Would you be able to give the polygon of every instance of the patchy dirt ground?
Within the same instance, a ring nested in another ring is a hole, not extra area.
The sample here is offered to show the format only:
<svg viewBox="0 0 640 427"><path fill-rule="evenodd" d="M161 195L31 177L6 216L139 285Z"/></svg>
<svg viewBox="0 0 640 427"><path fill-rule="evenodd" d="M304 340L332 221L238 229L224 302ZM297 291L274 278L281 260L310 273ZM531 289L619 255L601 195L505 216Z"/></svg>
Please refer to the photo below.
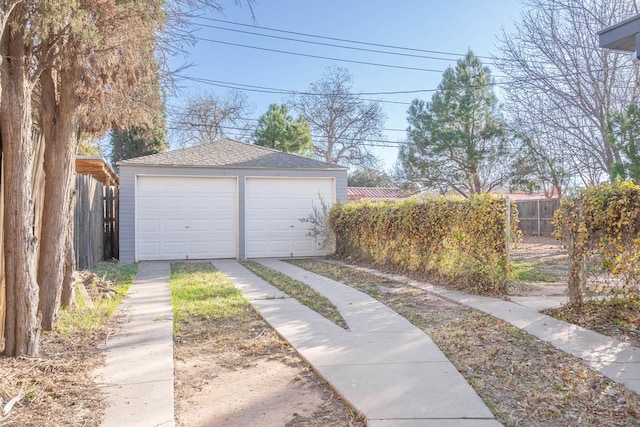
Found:
<svg viewBox="0 0 640 427"><path fill-rule="evenodd" d="M180 424L192 426L246 426L258 423L270 426L282 426L304 420L311 420L318 410L322 410L325 398L322 388L309 375L300 372L297 367L289 366L279 361L262 358L238 368L230 368L218 363L215 357L200 356L177 362L175 369L182 381L190 386L182 386L178 404Z"/></svg>
<svg viewBox="0 0 640 427"><path fill-rule="evenodd" d="M510 255L512 261L529 265L536 270L538 280L512 282L509 287L509 294L513 296L561 296L566 295L568 274L568 256L566 248L554 238L546 237L525 236L523 242L511 250Z"/></svg>
<svg viewBox="0 0 640 427"><path fill-rule="evenodd" d="M326 383L321 382L289 345L275 334L252 309L249 323L217 325L213 329L202 324L191 324L188 333L177 338L175 345L175 380L176 418L178 426L247 426L251 425L270 426L325 426L336 427L364 425L352 410L335 395Z"/></svg>

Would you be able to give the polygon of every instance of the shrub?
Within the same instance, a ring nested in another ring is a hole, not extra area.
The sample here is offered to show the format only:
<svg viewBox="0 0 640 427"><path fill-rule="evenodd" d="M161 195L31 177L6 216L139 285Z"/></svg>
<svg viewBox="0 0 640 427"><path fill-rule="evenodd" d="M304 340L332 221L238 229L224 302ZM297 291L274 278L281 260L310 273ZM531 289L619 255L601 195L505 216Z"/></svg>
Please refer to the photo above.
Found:
<svg viewBox="0 0 640 427"><path fill-rule="evenodd" d="M468 199L448 197L431 198L423 202L412 200L397 202L376 202L354 203L333 206L329 216L329 222L336 235L336 251L338 256L367 260L379 265L386 265L426 273L441 282L470 291L486 294L503 294L507 279L509 266L506 236L506 202L498 196L481 195ZM517 209L512 202L511 234L517 238L519 234L517 227Z"/></svg>
<svg viewBox="0 0 640 427"><path fill-rule="evenodd" d="M571 302L580 306L584 296L601 295L621 295L632 296L640 293L640 193L640 187L629 181L620 181L612 184L608 183L588 187L574 198L564 198L554 216L555 237L564 239L569 245L569 290Z"/></svg>

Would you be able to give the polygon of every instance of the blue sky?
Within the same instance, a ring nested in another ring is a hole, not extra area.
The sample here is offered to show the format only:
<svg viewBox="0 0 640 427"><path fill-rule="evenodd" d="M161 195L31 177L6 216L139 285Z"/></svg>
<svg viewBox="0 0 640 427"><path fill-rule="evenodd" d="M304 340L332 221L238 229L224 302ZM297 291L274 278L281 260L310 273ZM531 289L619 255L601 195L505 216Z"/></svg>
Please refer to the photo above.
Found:
<svg viewBox="0 0 640 427"><path fill-rule="evenodd" d="M186 64L193 65L180 73L194 78L304 92L313 81L319 80L327 66L336 65L348 68L353 77L353 92L389 92L437 89L444 70L470 48L476 55L489 56L495 52L496 37L504 28L510 30L519 17L522 7L519 0L457 0L449 1L419 0L381 1L328 0L318 1L284 0L262 1L254 4L255 23L248 8L234 6L230 0L223 13L207 13L205 17L249 25L336 38L450 53L437 54L351 44L351 46L442 58L447 60L408 57L314 45L219 29L212 26L263 34L345 45L349 43L305 37L204 19L193 19L196 38L318 56L432 70L422 71L350 63L291 55L200 40L183 55L173 57L170 64L174 69ZM405 138L407 103L416 98L430 100L432 92L368 96L383 101L382 105L387 117L383 139L391 143L376 142L371 144L391 147L372 147L386 169L392 167L397 157L397 142ZM184 80L179 82L181 91L167 100L170 107L179 107L190 94L210 92L224 94L227 88ZM285 102L288 95L245 91L254 109L252 116L257 118L267 110L269 104Z"/></svg>

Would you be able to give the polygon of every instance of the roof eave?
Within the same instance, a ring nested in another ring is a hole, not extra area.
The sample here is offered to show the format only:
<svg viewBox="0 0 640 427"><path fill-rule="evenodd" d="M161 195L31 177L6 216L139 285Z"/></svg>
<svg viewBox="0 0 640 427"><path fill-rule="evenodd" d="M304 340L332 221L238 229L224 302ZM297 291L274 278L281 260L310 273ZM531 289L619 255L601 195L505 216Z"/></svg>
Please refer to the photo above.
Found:
<svg viewBox="0 0 640 427"><path fill-rule="evenodd" d="M638 35L640 34L640 14L626 20L606 28L598 32L599 40L599 45L601 48L605 48L627 52L636 52L636 56L639 56L637 50L639 46L637 42Z"/></svg>
<svg viewBox="0 0 640 427"><path fill-rule="evenodd" d="M215 169L253 169L260 170L260 169L275 170L348 170L348 168L343 166L327 167L278 167L256 166L222 165L193 165L171 164L164 164L158 163L154 164L148 163L124 162L119 162L118 165L127 167L128 166L157 167L182 168Z"/></svg>

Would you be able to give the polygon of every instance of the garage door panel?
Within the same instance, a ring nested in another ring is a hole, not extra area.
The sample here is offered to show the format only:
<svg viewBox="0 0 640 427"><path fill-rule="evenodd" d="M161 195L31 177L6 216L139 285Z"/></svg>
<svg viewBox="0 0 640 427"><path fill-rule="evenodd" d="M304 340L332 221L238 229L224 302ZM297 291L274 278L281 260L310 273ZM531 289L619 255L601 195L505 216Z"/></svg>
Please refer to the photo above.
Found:
<svg viewBox="0 0 640 427"><path fill-rule="evenodd" d="M320 248L314 238L307 236L311 224L302 223L300 219L307 218L313 211L313 207L320 208L319 193L330 206L335 199L335 181L331 179L315 178L311 179L297 178L247 178L246 187L246 257L276 257L324 255L330 252Z"/></svg>
<svg viewBox="0 0 640 427"><path fill-rule="evenodd" d="M178 220L165 220L163 226L164 224L163 230L168 232L179 231L177 232L182 232L185 228L185 222L186 221L177 219Z"/></svg>
<svg viewBox="0 0 640 427"><path fill-rule="evenodd" d="M159 255L160 253L160 247L159 243L141 243L139 246L139 250L145 253L153 255Z"/></svg>
<svg viewBox="0 0 640 427"><path fill-rule="evenodd" d="M164 244L164 252L170 254L182 254L186 252L186 243L183 241L165 241Z"/></svg>
<svg viewBox="0 0 640 427"><path fill-rule="evenodd" d="M156 232L160 230L160 221L158 220L142 220L138 222L138 229L142 231L143 232Z"/></svg>
<svg viewBox="0 0 640 427"><path fill-rule="evenodd" d="M237 183L235 178L167 177L141 176L137 182L136 230L137 260L160 260L206 258L235 258L237 254Z"/></svg>

